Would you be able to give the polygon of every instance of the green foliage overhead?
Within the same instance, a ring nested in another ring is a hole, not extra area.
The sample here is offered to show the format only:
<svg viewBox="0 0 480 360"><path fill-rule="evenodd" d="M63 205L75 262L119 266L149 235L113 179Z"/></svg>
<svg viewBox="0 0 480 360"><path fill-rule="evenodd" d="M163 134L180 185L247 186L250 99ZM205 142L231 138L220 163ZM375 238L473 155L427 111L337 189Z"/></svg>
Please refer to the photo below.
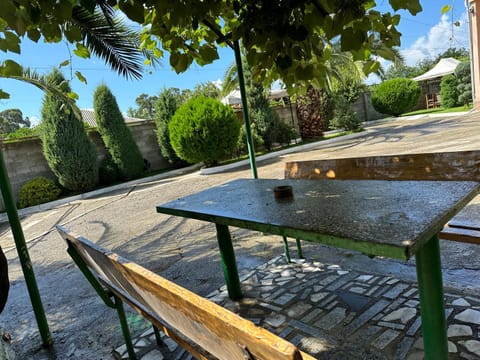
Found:
<svg viewBox="0 0 480 360"><path fill-rule="evenodd" d="M56 200L61 193L61 189L51 180L44 177L37 177L25 183L20 189L19 192L19 208L23 208L40 204Z"/></svg>
<svg viewBox="0 0 480 360"><path fill-rule="evenodd" d="M458 101L459 93L457 87L457 79L454 74L450 74L443 77L440 84L441 90L441 99L442 107L447 108L451 108L460 105Z"/></svg>
<svg viewBox="0 0 480 360"><path fill-rule="evenodd" d="M67 189L74 191L84 191L92 189L97 184L98 180L97 150L87 134L82 120L76 117L76 114L66 107L62 99L51 94L47 94L44 99L41 113L42 115L42 122L40 132L44 155L52 171L57 177L60 184ZM70 91L69 83L65 81L63 76L58 70L54 70L49 76L49 81L56 83L59 88L66 92Z"/></svg>
<svg viewBox="0 0 480 360"><path fill-rule="evenodd" d="M328 0L307 2L303 1L264 1L250 0L242 1L214 0L196 1L114 0L100 2L105 10L108 5L116 7L130 20L143 26L144 30L140 42L141 46L160 57L168 51L170 65L178 72L184 72L194 61L200 65L208 64L218 58L217 44L232 46L233 41L241 40L247 50L246 57L255 79L268 84L279 78L292 90L297 83L312 84L319 88L323 84L325 71L324 64L330 59L332 42L340 38L341 50L351 52L355 60L366 61L364 68L366 73L378 69L378 63L369 59L373 54L392 59L394 55L390 48L400 45L400 34L396 28L400 20L400 15L389 12L382 13L374 8L375 2L369 0L349 1ZM26 36L34 41L60 42L64 39L76 45L75 53L79 56L87 56L83 43L82 33L74 24L76 10L79 5L92 15L98 2L89 0L59 0L29 1L3 0L0 18L0 50L21 53L21 39ZM405 9L414 15L422 10L419 0L389 0L390 5L395 12ZM0 67L0 73L14 71L5 61Z"/></svg>
<svg viewBox="0 0 480 360"><path fill-rule="evenodd" d="M232 109L228 106L215 99L203 97L198 97L188 101L180 107L172 118L169 124L170 141L173 148L179 157L191 163L204 162L208 165L216 164L219 161L231 155L237 144L240 131L240 124L239 120Z"/></svg>
<svg viewBox="0 0 480 360"><path fill-rule="evenodd" d="M144 164L142 155L129 129L126 124L117 104L116 99L106 85L100 85L95 89L94 96L94 112L98 130L111 157L124 179L131 179L140 176L143 172Z"/></svg>
<svg viewBox="0 0 480 360"><path fill-rule="evenodd" d="M396 116L406 112L411 109L416 105L421 92L419 85L413 80L402 78L393 79L385 81L375 88L372 94L372 104L377 111L381 113Z"/></svg>

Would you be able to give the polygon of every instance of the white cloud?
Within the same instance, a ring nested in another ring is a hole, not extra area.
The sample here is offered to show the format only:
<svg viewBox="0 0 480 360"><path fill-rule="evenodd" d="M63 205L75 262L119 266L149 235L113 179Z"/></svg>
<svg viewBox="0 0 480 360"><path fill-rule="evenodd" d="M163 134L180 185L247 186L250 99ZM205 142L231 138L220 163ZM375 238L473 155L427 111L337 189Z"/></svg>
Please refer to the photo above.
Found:
<svg viewBox="0 0 480 360"><path fill-rule="evenodd" d="M40 124L41 120L42 119L40 119L36 116L30 116L29 119L31 123L31 126L32 128Z"/></svg>
<svg viewBox="0 0 480 360"><path fill-rule="evenodd" d="M404 49L401 51L405 58L408 65L413 66L419 61L425 58L431 58L445 51L450 47L459 48L469 48L469 37L468 24L466 14L463 14L460 20L460 26L452 25L448 15L444 14L441 18L439 23L431 28L427 35L419 37L409 48Z"/></svg>

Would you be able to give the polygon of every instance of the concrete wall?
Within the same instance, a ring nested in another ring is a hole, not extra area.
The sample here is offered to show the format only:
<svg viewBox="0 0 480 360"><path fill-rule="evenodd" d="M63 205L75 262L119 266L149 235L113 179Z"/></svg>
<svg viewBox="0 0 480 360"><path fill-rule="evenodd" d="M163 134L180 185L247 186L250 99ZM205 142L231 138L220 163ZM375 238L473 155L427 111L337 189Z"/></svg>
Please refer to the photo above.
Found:
<svg viewBox="0 0 480 360"><path fill-rule="evenodd" d="M360 94L359 98L356 102L352 104L353 111L355 111L362 122L375 120L384 118L387 116L376 111L372 104L371 98L371 94L369 92L365 92Z"/></svg>
<svg viewBox="0 0 480 360"><path fill-rule="evenodd" d="M36 177L41 176L54 180L55 176L49 167L43 155L41 140L36 137L32 137L18 141L2 143L1 145L14 196L18 200L18 193L21 187L28 181ZM150 171L163 169L169 166L167 162L161 156L158 144L156 140L155 127L153 121L145 121L140 123L129 123L128 125L134 138L138 145L143 157L149 161L151 165ZM103 142L100 136L96 130L90 130L88 134L97 147L99 155L99 161L104 157L106 150ZM4 210L3 199L0 199L0 211Z"/></svg>

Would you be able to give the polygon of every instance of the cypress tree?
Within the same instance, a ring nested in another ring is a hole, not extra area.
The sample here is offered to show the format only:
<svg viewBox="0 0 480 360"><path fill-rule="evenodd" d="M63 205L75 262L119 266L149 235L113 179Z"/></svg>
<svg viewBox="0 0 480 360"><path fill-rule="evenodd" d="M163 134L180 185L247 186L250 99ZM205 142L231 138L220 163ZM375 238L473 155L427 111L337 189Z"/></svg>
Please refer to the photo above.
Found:
<svg viewBox="0 0 480 360"><path fill-rule="evenodd" d="M78 119L70 109L60 100L51 94L47 94L44 99L41 113L42 117L40 136L42 141L43 153L52 171L57 177L60 184L67 189L74 191L84 191L89 190L96 186L98 181L97 149L86 132L82 119ZM59 70L55 69L47 78L48 81L58 86L65 92L70 92L70 88L68 82L64 79L63 75Z"/></svg>
<svg viewBox="0 0 480 360"><path fill-rule="evenodd" d="M107 150L111 156L113 161L119 170L121 175L125 179L130 179L140 176L143 172L144 164L142 155L130 131L126 125L115 98L106 85L102 84L97 87L94 93L94 110L97 127Z"/></svg>
<svg viewBox="0 0 480 360"><path fill-rule="evenodd" d="M180 94L174 89L168 88L170 89L164 89L159 95L154 104L155 111L154 120L156 127L157 142L158 142L162 156L169 163L175 167L185 166L187 162L177 156L171 145L170 140L168 125L170 121L177 109L181 104Z"/></svg>

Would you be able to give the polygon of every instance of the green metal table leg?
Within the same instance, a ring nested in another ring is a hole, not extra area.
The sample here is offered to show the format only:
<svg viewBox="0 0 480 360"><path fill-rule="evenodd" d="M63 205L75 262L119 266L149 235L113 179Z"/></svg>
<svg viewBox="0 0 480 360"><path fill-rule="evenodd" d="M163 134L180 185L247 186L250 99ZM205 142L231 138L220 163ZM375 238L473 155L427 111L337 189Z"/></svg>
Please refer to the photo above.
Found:
<svg viewBox="0 0 480 360"><path fill-rule="evenodd" d="M301 242L302 241L298 238L296 238L296 242L297 248L298 256L300 259L304 259L302 247Z"/></svg>
<svg viewBox="0 0 480 360"><path fill-rule="evenodd" d="M291 261L288 242L286 235L282 237L283 243L283 245L285 257L287 263L291 263Z"/></svg>
<svg viewBox="0 0 480 360"><path fill-rule="evenodd" d="M239 299L243 297L241 289L240 284L234 251L228 226L216 224L217 237L221 258L222 266L229 296L231 300Z"/></svg>
<svg viewBox="0 0 480 360"><path fill-rule="evenodd" d="M448 346L445 313L443 287L439 245L438 235L429 240L416 254L416 267L419 286L419 290L422 324L422 329L424 342L425 360L434 360L448 359Z"/></svg>
<svg viewBox="0 0 480 360"><path fill-rule="evenodd" d="M53 344L53 339L51 335L40 295L28 249L16 206L14 197L7 171L5 162L1 148L0 151L0 188L16 247L19 259L24 276L28 292L43 344L46 348L50 348Z"/></svg>

